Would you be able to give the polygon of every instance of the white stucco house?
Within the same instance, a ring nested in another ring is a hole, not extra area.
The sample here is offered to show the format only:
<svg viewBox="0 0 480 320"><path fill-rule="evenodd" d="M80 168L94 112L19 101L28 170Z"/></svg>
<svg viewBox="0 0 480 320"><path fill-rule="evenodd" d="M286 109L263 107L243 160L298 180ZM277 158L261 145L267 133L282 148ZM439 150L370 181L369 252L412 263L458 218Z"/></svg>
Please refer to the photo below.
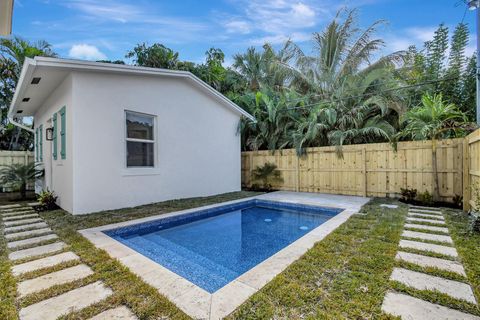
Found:
<svg viewBox="0 0 480 320"><path fill-rule="evenodd" d="M53 58L37 57L25 61L21 75L9 112L9 117L13 124L20 116L32 116L34 120L34 129L16 124L35 133L35 155L38 162L43 164L45 175L42 181L37 181L36 191L48 188L58 195L58 206L74 214L81 214L140 205L172 199L212 195L240 190L241 159L240 140L237 128L241 116L253 119L252 116L189 72Z"/></svg>

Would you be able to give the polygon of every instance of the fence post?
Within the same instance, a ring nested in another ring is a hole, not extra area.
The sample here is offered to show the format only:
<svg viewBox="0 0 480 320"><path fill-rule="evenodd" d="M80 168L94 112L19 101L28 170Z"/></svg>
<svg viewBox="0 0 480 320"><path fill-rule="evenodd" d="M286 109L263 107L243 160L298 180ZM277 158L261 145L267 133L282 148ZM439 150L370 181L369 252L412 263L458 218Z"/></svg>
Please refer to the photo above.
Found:
<svg viewBox="0 0 480 320"><path fill-rule="evenodd" d="M364 146L362 149L362 153L363 171L363 178L364 182L363 189L363 194L365 198L367 195L368 184L367 179L367 166L366 162L367 160L366 153L366 149Z"/></svg>
<svg viewBox="0 0 480 320"><path fill-rule="evenodd" d="M299 192L299 183L300 177L299 162L299 158L298 154L295 153L296 165L296 169L295 173L296 173L295 191L298 192Z"/></svg>
<svg viewBox="0 0 480 320"><path fill-rule="evenodd" d="M463 139L463 187L463 211L468 211L470 208L470 191L471 193L470 186L470 172L469 145L468 136Z"/></svg>

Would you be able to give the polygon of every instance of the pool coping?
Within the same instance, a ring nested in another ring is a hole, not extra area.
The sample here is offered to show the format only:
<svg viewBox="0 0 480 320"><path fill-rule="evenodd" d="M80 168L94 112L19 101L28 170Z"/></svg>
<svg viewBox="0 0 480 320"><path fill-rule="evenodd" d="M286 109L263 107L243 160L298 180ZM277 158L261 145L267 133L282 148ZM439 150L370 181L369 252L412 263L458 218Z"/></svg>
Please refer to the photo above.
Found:
<svg viewBox="0 0 480 320"><path fill-rule="evenodd" d="M262 195L178 211L81 230L79 232L97 247L104 250L112 257L117 259L132 272L140 277L147 283L155 288L187 314L195 319L220 319L228 315L255 293L308 251L316 242L320 241L346 221L354 214L358 212L358 208L346 208L342 205L335 208L345 209L327 221L276 253L213 293L210 293L145 256L103 233L104 231L179 215L184 215L200 210L214 208L255 199L262 199ZM277 199L273 202L293 203L287 199L283 201ZM310 206L322 207L322 204L309 205ZM331 204L325 207L333 207Z"/></svg>

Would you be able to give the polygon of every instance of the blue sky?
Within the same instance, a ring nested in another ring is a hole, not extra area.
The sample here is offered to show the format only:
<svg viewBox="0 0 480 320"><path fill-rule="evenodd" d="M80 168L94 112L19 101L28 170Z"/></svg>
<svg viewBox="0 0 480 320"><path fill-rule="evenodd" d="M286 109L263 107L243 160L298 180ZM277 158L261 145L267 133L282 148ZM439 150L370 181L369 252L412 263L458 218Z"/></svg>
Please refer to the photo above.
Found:
<svg viewBox="0 0 480 320"><path fill-rule="evenodd" d="M326 0L219 0L215 1L179 0L158 1L152 0L15 0L13 33L30 40L45 40L52 44L54 49L62 57L96 60L101 59L124 59L125 53L139 42L153 43L159 42L180 52L180 59L202 63L206 49L213 47L221 48L225 52L227 63L231 62L231 56L251 46L259 46L266 41L278 46L289 37L302 46L307 53L312 50L310 40L313 32L320 31L333 18L340 7L359 8L360 26L366 26L379 19L387 20L388 24L381 28L378 35L386 41L385 53L405 49L411 44L419 45L431 38L436 27L443 22L451 28L464 19L469 25L472 34L468 52L473 53L475 46L475 25L474 12L466 11L462 0L358 0L354 1Z"/></svg>

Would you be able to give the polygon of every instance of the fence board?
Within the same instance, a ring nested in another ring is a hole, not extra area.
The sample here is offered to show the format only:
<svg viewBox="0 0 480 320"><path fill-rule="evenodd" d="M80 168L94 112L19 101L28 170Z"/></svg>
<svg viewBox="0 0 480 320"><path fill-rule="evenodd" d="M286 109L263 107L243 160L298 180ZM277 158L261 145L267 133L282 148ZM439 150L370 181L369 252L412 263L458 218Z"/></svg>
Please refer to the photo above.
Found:
<svg viewBox="0 0 480 320"><path fill-rule="evenodd" d="M355 145L343 146L343 158L338 157L334 147L308 148L305 156L297 157L294 149L275 151L250 151L242 153L242 185L250 188L252 184L252 170L268 162L275 163L282 174L284 182L272 187L282 190L313 192L365 196L377 196L382 197L400 195L400 188L414 188L421 192L427 191L433 193L433 180L431 141L399 142L396 152L389 143ZM454 196L463 194L464 139L451 139L438 141L437 162L441 201L451 201ZM477 148L476 145L469 148Z"/></svg>
<svg viewBox="0 0 480 320"><path fill-rule="evenodd" d="M464 181L464 210L467 211L474 207L474 201L475 197L480 197L480 195L473 192L474 186L480 187L480 129L474 132L465 138L464 149L466 153L463 160L464 164L464 175L463 173ZM480 208L474 208L478 211Z"/></svg>
<svg viewBox="0 0 480 320"><path fill-rule="evenodd" d="M0 167L2 166L14 164L26 164L34 162L34 156L33 152L27 151L14 151L0 150ZM7 186L0 186L0 191L11 191L11 188ZM33 184L26 187L29 189L33 188Z"/></svg>

